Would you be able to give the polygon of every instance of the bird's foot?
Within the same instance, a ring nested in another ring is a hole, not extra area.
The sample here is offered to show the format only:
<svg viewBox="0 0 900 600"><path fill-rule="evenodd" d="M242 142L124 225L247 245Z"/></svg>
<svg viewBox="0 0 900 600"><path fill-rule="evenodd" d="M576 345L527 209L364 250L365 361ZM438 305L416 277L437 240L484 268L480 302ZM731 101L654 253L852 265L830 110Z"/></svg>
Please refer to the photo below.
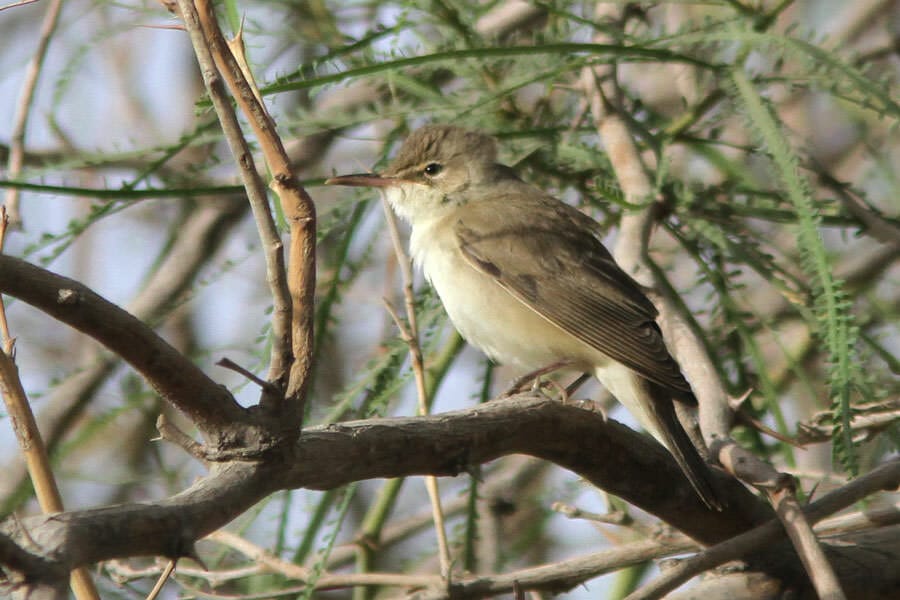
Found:
<svg viewBox="0 0 900 600"><path fill-rule="evenodd" d="M545 396L551 399L555 399L566 405L573 404L572 397L577 391L592 375L583 372L580 376L567 386L562 386L557 380L544 380L539 377L535 378L532 390ZM548 394L545 390L553 390L553 394Z"/></svg>
<svg viewBox="0 0 900 600"><path fill-rule="evenodd" d="M570 398L567 389L554 380L545 380L537 391L550 399L554 399L555 398L563 404L569 404ZM548 388L555 392L555 395L547 394L543 388Z"/></svg>
<svg viewBox="0 0 900 600"><path fill-rule="evenodd" d="M530 387L532 391L539 391L543 384L541 378L543 376L571 365L573 361L566 360L559 361L527 373L515 379L505 391L501 394L501 398L509 397L522 392Z"/></svg>

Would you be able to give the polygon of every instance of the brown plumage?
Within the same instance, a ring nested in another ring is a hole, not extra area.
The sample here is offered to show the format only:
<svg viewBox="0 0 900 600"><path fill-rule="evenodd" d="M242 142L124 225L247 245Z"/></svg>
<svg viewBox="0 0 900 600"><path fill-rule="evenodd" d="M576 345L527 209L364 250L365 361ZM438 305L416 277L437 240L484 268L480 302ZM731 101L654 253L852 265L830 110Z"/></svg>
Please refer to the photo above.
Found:
<svg viewBox="0 0 900 600"><path fill-rule="evenodd" d="M695 404L696 400L675 359L669 354L656 321L657 312L640 285L619 267L597 236L597 223L583 213L519 179L510 168L496 163L496 146L492 137L452 126L432 124L412 133L383 175L363 174L333 178L330 183L381 187L396 212L412 224L411 252L436 290L456 328L468 341L496 360L535 369L563 360L596 376L674 456L699 496L711 508L720 508L708 468L677 419L672 400Z"/></svg>

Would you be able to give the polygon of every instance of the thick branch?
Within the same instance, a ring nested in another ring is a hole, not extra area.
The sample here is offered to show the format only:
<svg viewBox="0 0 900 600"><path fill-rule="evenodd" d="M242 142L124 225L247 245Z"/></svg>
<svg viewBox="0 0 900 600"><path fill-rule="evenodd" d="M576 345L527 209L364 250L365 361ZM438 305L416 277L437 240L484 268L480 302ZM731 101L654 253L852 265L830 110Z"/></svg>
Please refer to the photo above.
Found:
<svg viewBox="0 0 900 600"><path fill-rule="evenodd" d="M201 268L215 252L246 212L246 202L237 198L226 198L199 204L180 226L180 234L137 296L127 305L126 310L142 321L156 324L177 299L187 290ZM77 364L73 365L72 376L54 387L42 403L44 408L37 415L38 426L51 453L94 396L95 392L120 364L119 359L97 347L85 352ZM0 506L0 514L6 514L16 508L15 501L22 501L16 492L23 484L27 475L20 455L7 457L0 469L4 476L0 480L0 498L6 499L6 504Z"/></svg>
<svg viewBox="0 0 900 600"><path fill-rule="evenodd" d="M144 556L162 556L176 558L193 555L195 541L225 525L273 490L268 483L274 480L253 463L235 463L220 468L182 493L155 504L133 504L31 517L17 521L9 520L2 525L2 533L29 540L24 546L45 558L53 558L66 569L119 557ZM40 578L42 573L34 573L35 578Z"/></svg>
<svg viewBox="0 0 900 600"><path fill-rule="evenodd" d="M772 512L734 479L720 472L717 481L728 508L719 514L708 510L700 501L669 454L658 443L598 414L541 397L519 396L465 410L424 417L372 419L306 429L282 486L328 489L359 479L431 474L455 475L470 467L510 454L525 454L545 459L579 474L601 488L623 498L666 521L704 544L714 543L773 517Z"/></svg>
<svg viewBox="0 0 900 600"><path fill-rule="evenodd" d="M723 475L718 482L729 508L719 513L704 507L667 452L650 439L592 412L541 397L521 396L460 411L424 417L375 419L307 429L299 439L294 456L288 459L273 453L269 462L233 463L221 467L183 493L155 504L138 504L28 518L21 521L34 544L28 546L68 568L109 558L152 554L176 557L192 554L194 541L229 522L263 497L278 489L299 487L326 489L363 479L424 474L449 475L508 454L523 453L548 459L631 501L705 543L725 540L766 520L768 525L757 529L769 543L784 534L768 508L732 479ZM897 487L900 463L892 463L814 503L809 516L813 521L878 489ZM17 522L7 522L3 532L24 538ZM760 552L759 545L743 546L744 552ZM790 564L790 555L778 554Z"/></svg>
<svg viewBox="0 0 900 600"><path fill-rule="evenodd" d="M465 410L431 416L364 420L304 430L291 459L272 453L269 462L237 462L224 465L181 494L157 503L125 505L22 519L27 535L19 530L19 522L8 521L3 532L36 542L27 548L40 548L41 557L54 559L67 569L112 558L145 555L176 557L192 555L194 541L219 528L276 489L291 488L329 489L357 480L426 474L454 475L476 465L513 453L531 454L557 463L668 521L701 542L712 543L746 530L772 514L732 478L721 476L723 496L731 507L723 512L709 511L699 500L668 453L654 441L596 413L541 397L521 396Z"/></svg>
<svg viewBox="0 0 900 600"><path fill-rule="evenodd" d="M160 337L153 330L129 313L106 300L81 283L53 273L16 258L0 255L0 292L16 297L49 315L94 338L128 362L166 399L189 416L204 433L219 440L223 431L230 432L236 423L246 422L246 414L225 388L212 380L201 370Z"/></svg>

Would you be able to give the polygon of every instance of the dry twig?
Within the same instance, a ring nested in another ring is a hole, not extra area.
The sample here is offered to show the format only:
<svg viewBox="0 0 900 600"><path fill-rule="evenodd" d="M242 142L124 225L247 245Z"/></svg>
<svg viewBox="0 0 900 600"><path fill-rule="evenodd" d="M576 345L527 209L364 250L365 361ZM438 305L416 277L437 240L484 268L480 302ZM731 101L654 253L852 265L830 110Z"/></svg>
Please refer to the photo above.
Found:
<svg viewBox="0 0 900 600"><path fill-rule="evenodd" d="M20 378L15 361L15 341L10 335L4 303L0 295L0 391L14 432L25 459L26 466L40 507L44 514L62 512L64 507L45 445ZM78 600L100 599L90 574L85 568L76 568L71 575L71 586ZM0 254L3 248L8 224L5 205L0 207Z"/></svg>
<svg viewBox="0 0 900 600"><path fill-rule="evenodd" d="M26 130L39 77L47 52L51 38L55 32L62 6L62 0L51 0L44 17L37 47L28 66L25 78L16 108L10 140L10 152L7 167L7 174L10 179L16 179L20 174L24 163ZM12 227L21 227L21 217L19 209L20 190L15 187L9 187L6 193L5 204Z"/></svg>
<svg viewBox="0 0 900 600"><path fill-rule="evenodd" d="M229 45L220 29L210 0L197 0L197 8L205 39L231 92L254 131L272 178L270 186L279 198L282 209L290 227L290 239L287 281L283 284L284 267L267 274L271 278L277 276L279 292L288 291L286 306L276 305L275 312L287 310L286 314L273 317L273 332L276 337L276 346L284 345L280 355L287 358L281 367L289 370L280 374L274 372L274 365L270 371L285 388L285 403L277 415L285 431L295 430L297 434L303 417L305 397L312 369L314 302L316 270L316 214L312 199L300 184L276 127L252 81L247 78L231 48L242 47L239 43Z"/></svg>
<svg viewBox="0 0 900 600"><path fill-rule="evenodd" d="M738 559L771 544L784 534L781 522L771 521L765 524L712 547L666 571L663 575L629 596L626 600L649 600L662 597L696 575L732 560ZM896 489L900 484L900 460L894 460L877 468L805 507L803 510L809 523L814 523L880 490Z"/></svg>
<svg viewBox="0 0 900 600"><path fill-rule="evenodd" d="M415 377L419 415L429 415L431 402L428 396L425 375L424 363L419 340L413 284L412 261L405 251L399 235L396 219L386 199L382 198L385 216L395 253L401 272L404 299L408 326L405 326L389 303L386 303L389 311L409 348L412 369ZM445 581L449 584L451 576L451 557L444 516L437 479L432 476L425 476L425 483L431 505L438 545L441 573Z"/></svg>
<svg viewBox="0 0 900 600"><path fill-rule="evenodd" d="M207 90L240 173L257 226L264 250L267 280L273 299L273 315L272 319L273 341L270 363L269 381L282 381L292 362L290 317L291 313L291 301L286 278L282 243L268 205L266 188L254 163L249 146L241 130L236 113L228 97L213 55L214 42L208 39L209 34L201 25L201 17L192 0L180 0L177 5L191 39ZM263 393L263 401L277 404L281 401L280 394L274 395Z"/></svg>

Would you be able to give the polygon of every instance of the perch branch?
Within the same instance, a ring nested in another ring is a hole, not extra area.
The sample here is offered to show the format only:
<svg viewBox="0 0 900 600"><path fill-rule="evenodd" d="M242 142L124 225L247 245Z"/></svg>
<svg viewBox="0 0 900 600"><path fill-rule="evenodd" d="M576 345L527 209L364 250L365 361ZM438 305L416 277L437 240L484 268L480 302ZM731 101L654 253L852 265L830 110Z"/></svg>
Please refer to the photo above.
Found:
<svg viewBox="0 0 900 600"><path fill-rule="evenodd" d="M732 538L768 520L763 536L750 538L757 544L769 544L784 534L779 522L771 520L772 512L732 478L721 475L717 483L729 507L720 513L707 510L684 479L671 456L656 443L615 422L579 408L532 396L520 396L461 411L422 417L374 419L305 429L291 458L285 463L279 453L273 462L239 462L213 467L211 474L177 496L155 503L125 505L26 518L21 521L42 557L50 557L67 568L117 557L153 554L174 558L191 555L196 540L214 531L275 490L289 488L328 489L362 479L432 474L448 476L508 454L530 454L556 463L660 517L702 543L715 543ZM807 515L814 522L879 489L894 489L900 482L900 461L893 461L812 504ZM744 542L722 560L740 557L756 549L767 557L770 550ZM8 535L21 532L15 524L7 523L0 530ZM34 573L35 580L42 580L42 573ZM570 440L580 440L576 448Z"/></svg>

